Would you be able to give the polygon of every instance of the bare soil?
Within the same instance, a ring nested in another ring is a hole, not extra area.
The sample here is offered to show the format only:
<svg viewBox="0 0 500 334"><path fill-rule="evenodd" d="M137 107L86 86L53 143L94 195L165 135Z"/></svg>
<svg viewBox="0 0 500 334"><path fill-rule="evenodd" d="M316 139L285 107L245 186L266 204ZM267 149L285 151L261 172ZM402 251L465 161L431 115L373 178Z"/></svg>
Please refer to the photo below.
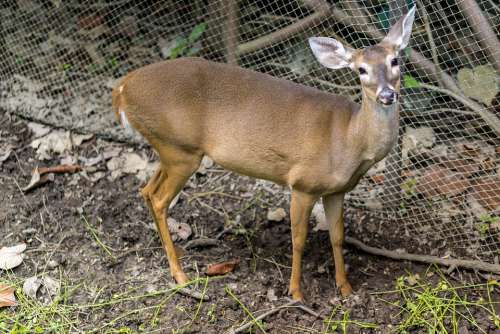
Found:
<svg viewBox="0 0 500 334"><path fill-rule="evenodd" d="M29 146L33 136L23 120L0 111L0 149L8 142L14 145L13 153L0 167L0 246L9 246L23 242L28 244L24 263L13 271L17 278L46 274L59 280L73 289L68 303L83 305L109 301L118 296L138 296L167 289L172 280L169 273L168 264L147 208L138 191L145 184L132 175L124 175L112 181L104 162L100 162L93 171L100 170L107 175L94 183L86 177L88 173L55 175L55 180L24 194L19 188L29 183L33 167L59 165L59 158L38 162L34 149ZM178 221L189 223L193 231L188 240L175 242L180 249L189 242L203 237L214 238L233 223L233 232L224 234L217 246L184 249L181 261L189 277L203 276L208 264L239 258L241 262L234 272L210 281L207 292L211 299L200 304L198 300L179 294L166 298L166 294L134 299L79 311L77 329L85 332L102 327L118 329L123 328L144 332L171 333L175 330L187 333L224 333L239 326L249 315L226 291L227 286L254 315L286 303L291 257L289 218L279 222L268 222L266 215L269 208L283 207L288 211L288 196L283 188L240 176L215 167L206 173L194 175L169 214ZM371 293L394 289L397 278L412 272L425 276L427 266L375 257L346 246L346 262L355 294L348 298L341 298L335 286L334 270L328 233L310 231L303 266L303 286L307 306L321 315L317 318L297 308L287 308L265 318L263 322L268 333L301 333L325 330L323 319L328 318L332 310L341 306L343 311L337 312L333 318L339 320L347 310L351 319L377 324L378 329L363 329L353 324L349 325L347 333L392 333L401 321L398 307L390 305ZM96 137L76 147L71 154L77 157L89 157L98 154L101 145ZM454 272L449 278L453 283L468 284L485 280L473 272ZM371 238L367 229L364 235L353 235L352 230L360 216L351 210L347 224L347 233L362 239ZM495 332L486 314L475 314L477 321L488 334ZM114 143L154 157L148 147ZM382 296L386 301L397 301L399 297L396 292ZM473 327L462 333L474 333ZM105 251L103 245L109 247L110 255ZM387 244L394 249L399 245Z"/></svg>

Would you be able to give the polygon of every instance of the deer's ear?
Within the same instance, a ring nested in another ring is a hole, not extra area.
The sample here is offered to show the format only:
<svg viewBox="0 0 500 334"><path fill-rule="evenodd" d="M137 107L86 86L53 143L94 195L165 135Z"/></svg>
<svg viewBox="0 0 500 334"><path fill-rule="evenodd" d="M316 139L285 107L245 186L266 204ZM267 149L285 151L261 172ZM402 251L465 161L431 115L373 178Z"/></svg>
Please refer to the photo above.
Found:
<svg viewBox="0 0 500 334"><path fill-rule="evenodd" d="M333 69L337 69L347 67L351 64L353 50L349 48L346 48L342 45L343 44L332 38L322 37L312 37L308 39L308 41L310 46L313 53L319 62L324 66Z"/></svg>
<svg viewBox="0 0 500 334"><path fill-rule="evenodd" d="M411 34L413 22L414 22L416 6L413 6L406 15L399 19L391 28L388 34L383 41L393 45L400 51L404 49L408 45Z"/></svg>

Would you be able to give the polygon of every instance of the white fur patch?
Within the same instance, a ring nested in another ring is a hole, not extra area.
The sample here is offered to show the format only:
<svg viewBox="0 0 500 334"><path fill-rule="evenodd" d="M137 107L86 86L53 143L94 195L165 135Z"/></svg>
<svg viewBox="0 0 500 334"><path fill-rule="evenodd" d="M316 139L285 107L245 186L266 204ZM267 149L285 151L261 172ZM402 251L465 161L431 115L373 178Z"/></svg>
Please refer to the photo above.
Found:
<svg viewBox="0 0 500 334"><path fill-rule="evenodd" d="M119 93L122 93L124 86L125 85L121 85L119 88Z"/></svg>
<svg viewBox="0 0 500 334"><path fill-rule="evenodd" d="M120 110L120 118L122 127L128 130L131 130L131 126L128 120L124 110Z"/></svg>

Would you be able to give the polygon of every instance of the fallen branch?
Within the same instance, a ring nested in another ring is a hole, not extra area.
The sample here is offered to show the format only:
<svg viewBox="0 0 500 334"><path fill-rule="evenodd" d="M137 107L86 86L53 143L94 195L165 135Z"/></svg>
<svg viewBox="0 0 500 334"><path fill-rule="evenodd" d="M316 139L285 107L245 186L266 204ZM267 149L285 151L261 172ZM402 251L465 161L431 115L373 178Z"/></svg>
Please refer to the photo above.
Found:
<svg viewBox="0 0 500 334"><path fill-rule="evenodd" d="M209 301L211 298L207 295L191 289L185 287L181 288L180 289L178 285L171 283L167 285L172 289L174 289L181 294L198 300Z"/></svg>
<svg viewBox="0 0 500 334"><path fill-rule="evenodd" d="M256 317L255 320L248 322L240 327L229 333L237 334L244 331L253 325L257 321L261 320L275 313L282 309L287 308L297 308L307 313L312 315L317 318L321 318L319 314L308 307L304 305L300 302L286 297L287 303L281 306L276 307Z"/></svg>
<svg viewBox="0 0 500 334"><path fill-rule="evenodd" d="M239 56L256 51L270 45L284 40L291 36L319 23L331 13L330 7L327 3L326 5L321 1L308 0L310 7L314 7L318 10L313 14L281 29L243 44L238 45L236 51L236 55Z"/></svg>
<svg viewBox="0 0 500 334"><path fill-rule="evenodd" d="M217 246L219 243L219 241L215 239L207 238L201 238L197 239L191 240L185 244L184 249L188 250L188 249L200 247L206 247Z"/></svg>
<svg viewBox="0 0 500 334"><path fill-rule="evenodd" d="M500 265L496 264L492 264L480 261L452 259L445 259L434 256L407 253L403 252L398 252L369 246L357 239L346 236L345 239L346 243L354 246L359 249L371 254L382 256L397 260L406 260L425 263L442 265L448 267L452 267L452 266L478 270L500 274Z"/></svg>

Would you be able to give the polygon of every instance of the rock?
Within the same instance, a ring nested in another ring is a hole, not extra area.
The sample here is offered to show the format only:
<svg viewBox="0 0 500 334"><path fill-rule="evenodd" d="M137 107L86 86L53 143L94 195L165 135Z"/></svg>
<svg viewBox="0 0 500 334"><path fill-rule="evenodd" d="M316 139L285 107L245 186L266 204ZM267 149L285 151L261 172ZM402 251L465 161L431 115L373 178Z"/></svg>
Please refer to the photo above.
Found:
<svg viewBox="0 0 500 334"><path fill-rule="evenodd" d="M451 196L455 196L467 190L471 184L467 179L464 179L459 175L437 165L433 165L426 169L423 176L418 179L416 187L416 191L429 198L440 195Z"/></svg>
<svg viewBox="0 0 500 334"><path fill-rule="evenodd" d="M323 205L321 203L317 202L314 206L311 214L314 219L315 219L317 224L316 225L313 229L315 231L328 231L328 224L326 220L326 217Z"/></svg>
<svg viewBox="0 0 500 334"><path fill-rule="evenodd" d="M267 215L267 219L270 221L280 222L281 221L286 217L286 211L282 208L276 208L278 209L273 209L268 211Z"/></svg>

